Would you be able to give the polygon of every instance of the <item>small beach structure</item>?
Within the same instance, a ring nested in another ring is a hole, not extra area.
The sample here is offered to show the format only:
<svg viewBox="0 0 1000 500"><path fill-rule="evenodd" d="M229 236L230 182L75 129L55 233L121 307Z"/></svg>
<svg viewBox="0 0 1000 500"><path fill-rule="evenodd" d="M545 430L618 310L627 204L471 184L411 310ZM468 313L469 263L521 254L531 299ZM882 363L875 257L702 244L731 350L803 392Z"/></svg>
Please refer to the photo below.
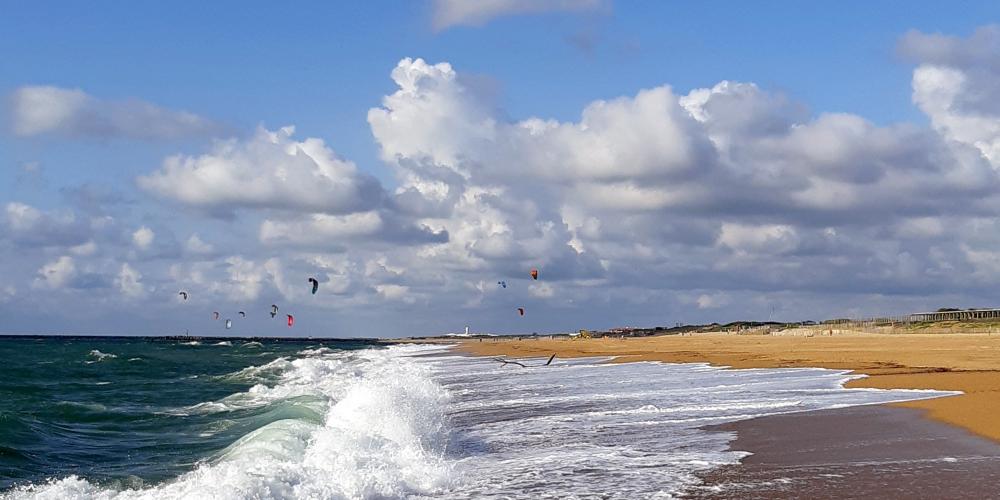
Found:
<svg viewBox="0 0 1000 500"><path fill-rule="evenodd" d="M1000 319L1000 309L968 309L966 310L941 310L933 312L923 312L910 314L909 320L914 322L921 321L947 321L952 320L959 321L964 320L987 319Z"/></svg>

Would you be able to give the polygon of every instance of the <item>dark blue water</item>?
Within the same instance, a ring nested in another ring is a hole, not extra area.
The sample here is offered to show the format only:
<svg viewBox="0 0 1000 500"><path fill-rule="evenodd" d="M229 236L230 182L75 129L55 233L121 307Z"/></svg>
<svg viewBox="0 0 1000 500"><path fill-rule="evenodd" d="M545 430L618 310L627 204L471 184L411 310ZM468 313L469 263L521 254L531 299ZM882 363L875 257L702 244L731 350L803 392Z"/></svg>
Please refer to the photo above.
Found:
<svg viewBox="0 0 1000 500"><path fill-rule="evenodd" d="M99 499L103 500L447 498L469 500L517 498L674 498L697 484L697 473L738 461L742 453L728 449L731 433L707 430L703 426L773 414L934 397L948 394L931 391L844 390L848 372L818 369L729 370L697 364L605 363L603 359L522 360L524 367L451 353L441 346L399 345L385 347L363 342L300 342L221 339L199 341L90 338L0 338L0 499Z"/></svg>
<svg viewBox="0 0 1000 500"><path fill-rule="evenodd" d="M221 339L193 341L133 338L34 338L0 337L0 491L22 484L75 475L102 486L133 488L171 478L194 468L200 460L223 449L254 429L288 416L289 407L274 408L257 406L227 411L223 420L218 414L177 411L251 389L259 379L231 375L247 368L265 365L280 358L294 359L302 350L324 346L338 351L377 347L374 343L359 341L310 341Z"/></svg>

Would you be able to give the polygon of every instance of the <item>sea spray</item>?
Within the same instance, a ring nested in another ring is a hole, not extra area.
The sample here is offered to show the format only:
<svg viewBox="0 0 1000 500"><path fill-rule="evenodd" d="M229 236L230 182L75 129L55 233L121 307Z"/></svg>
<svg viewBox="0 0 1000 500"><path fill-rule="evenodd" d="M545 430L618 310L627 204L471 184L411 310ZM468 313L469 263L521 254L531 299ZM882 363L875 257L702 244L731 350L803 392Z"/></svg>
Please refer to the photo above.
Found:
<svg viewBox="0 0 1000 500"><path fill-rule="evenodd" d="M448 498L535 498L539 497L674 498L699 482L697 473L736 462L747 453L728 449L732 433L706 430L703 426L767 415L933 397L950 394L932 391L889 391L844 389L842 383L854 377L849 372L820 369L768 369L730 370L702 364L632 363L608 363L606 358L556 360L551 366L541 366L546 359L524 360L526 368L504 365L490 359L442 354L438 357L425 357L422 361L435 367L434 378L453 395L448 409L452 431L451 454L462 481L441 496Z"/></svg>
<svg viewBox="0 0 1000 500"><path fill-rule="evenodd" d="M608 363L606 358L558 359L550 366L541 366L545 360L523 360L528 367L504 366L488 358L460 357L439 346L402 346L349 350L314 345L292 350L268 343L280 355L191 378L199 373L175 373L170 378L218 395L155 410L131 403L137 414L130 427L156 417L180 431L159 435L146 431L153 447L161 441L212 447L183 473L158 478L138 468L130 476L56 474L10 491L8 497L128 499L159 498L497 498L574 497L641 498L678 496L698 482L697 473L738 461L745 453L728 449L732 433L705 430L703 426L774 414L933 397L949 394L931 391L890 391L845 389L842 384L854 376L846 372L820 369L774 369L728 370L702 364ZM187 360L236 363L239 358L219 358L208 350L173 345L142 348L150 364L170 354ZM182 445L145 458L157 466L172 465L190 455ZM145 364L109 363L86 368L106 378L108 368L147 375ZM73 418L95 418L117 409L94 407L72 410ZM188 363L163 364L172 371L189 368ZM172 390L177 384L164 381L162 391Z"/></svg>
<svg viewBox="0 0 1000 500"><path fill-rule="evenodd" d="M88 354L89 357L94 358L92 359L85 363L94 363L117 358L117 355L110 353L105 353L95 349L96 350L91 350Z"/></svg>
<svg viewBox="0 0 1000 500"><path fill-rule="evenodd" d="M221 418L252 406L267 410L257 416L255 428L189 473L154 487L127 489L106 488L75 476L15 489L9 496L13 498L104 498L108 499L173 498L379 498L434 494L451 484L451 465L444 455L447 444L446 409L448 394L429 377L430 368L383 350L369 350L357 355L329 350L289 362L272 385L257 384L248 391L179 412L209 408Z"/></svg>

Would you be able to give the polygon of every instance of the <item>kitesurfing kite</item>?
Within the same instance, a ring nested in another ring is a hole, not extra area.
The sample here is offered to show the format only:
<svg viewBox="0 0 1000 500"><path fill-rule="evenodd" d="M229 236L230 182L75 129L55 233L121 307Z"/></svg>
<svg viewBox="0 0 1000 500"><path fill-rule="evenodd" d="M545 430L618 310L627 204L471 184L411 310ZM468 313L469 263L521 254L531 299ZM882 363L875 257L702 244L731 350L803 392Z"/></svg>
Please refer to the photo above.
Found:
<svg viewBox="0 0 1000 500"><path fill-rule="evenodd" d="M272 303L271 310L271 317L274 318L277 314L278 310L278 306L273 304Z"/></svg>
<svg viewBox="0 0 1000 500"><path fill-rule="evenodd" d="M180 295L185 302L188 298L188 293L185 291L181 291L177 293Z"/></svg>
<svg viewBox="0 0 1000 500"><path fill-rule="evenodd" d="M214 311L216 312L213 312L213 320L217 320L220 318L220 314L218 311Z"/></svg>
<svg viewBox="0 0 1000 500"><path fill-rule="evenodd" d="M294 324L294 316L293 316L289 314L287 316L287 325L289 328L293 326Z"/></svg>
<svg viewBox="0 0 1000 500"><path fill-rule="evenodd" d="M498 281L497 285L505 289L507 288L507 284L506 281Z"/></svg>
<svg viewBox="0 0 1000 500"><path fill-rule="evenodd" d="M247 317L246 316L246 313L243 311L239 311L238 314L243 318Z"/></svg>
<svg viewBox="0 0 1000 500"><path fill-rule="evenodd" d="M537 280L538 278L538 272L537 268L532 268L530 272L530 274L533 280Z"/></svg>
<svg viewBox="0 0 1000 500"><path fill-rule="evenodd" d="M319 285L319 283L317 279L311 276L308 280L312 285L311 293L315 295L317 292Z"/></svg>
<svg viewBox="0 0 1000 500"><path fill-rule="evenodd" d="M518 307L520 308L517 308L519 315L523 317L525 314L525 309L522 307Z"/></svg>
<svg viewBox="0 0 1000 500"><path fill-rule="evenodd" d="M231 319L227 319L225 324L225 328L229 330L232 326L232 321Z"/></svg>

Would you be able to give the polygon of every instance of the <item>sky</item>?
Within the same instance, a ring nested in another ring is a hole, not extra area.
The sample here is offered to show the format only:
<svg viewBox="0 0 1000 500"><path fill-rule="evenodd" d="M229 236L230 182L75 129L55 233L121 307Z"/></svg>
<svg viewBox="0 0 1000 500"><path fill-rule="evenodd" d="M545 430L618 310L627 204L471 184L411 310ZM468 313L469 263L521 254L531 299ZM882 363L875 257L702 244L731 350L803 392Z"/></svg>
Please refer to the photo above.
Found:
<svg viewBox="0 0 1000 500"><path fill-rule="evenodd" d="M10 2L0 22L0 333L162 335L410 336L462 331L520 333L743 320L805 320L899 314L943 307L996 307L1000 288L1000 29L996 2L967 2L958 10L936 2L849 2L808 6L798 2L627 2L611 0L422 0L410 2L301 2L294 5L236 2ZM310 276L321 284L311 295Z"/></svg>

